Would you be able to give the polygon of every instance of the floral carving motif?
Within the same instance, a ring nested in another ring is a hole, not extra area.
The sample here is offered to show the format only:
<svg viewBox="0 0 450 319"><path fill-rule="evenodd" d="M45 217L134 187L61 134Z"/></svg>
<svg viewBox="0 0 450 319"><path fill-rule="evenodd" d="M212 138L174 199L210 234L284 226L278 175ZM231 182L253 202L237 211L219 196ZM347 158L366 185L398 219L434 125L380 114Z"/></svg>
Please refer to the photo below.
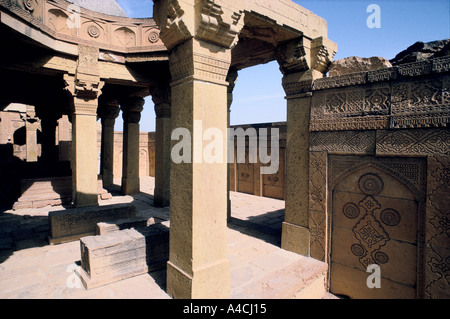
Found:
<svg viewBox="0 0 450 319"><path fill-rule="evenodd" d="M149 33L148 38L151 43L157 43L159 41L160 37L158 32L154 31L153 31Z"/></svg>
<svg viewBox="0 0 450 319"><path fill-rule="evenodd" d="M345 111L346 101L346 94L344 93L338 93L334 94L330 94L326 99L326 109L327 113L340 113Z"/></svg>
<svg viewBox="0 0 450 319"><path fill-rule="evenodd" d="M384 189L384 185L383 181L378 175L374 174L365 174L360 178L359 182L359 186L362 192L368 195L376 195L380 194L383 190Z"/></svg>
<svg viewBox="0 0 450 319"><path fill-rule="evenodd" d="M31 12L34 11L35 7L35 1L33 0L23 0L23 2L25 9L26 9Z"/></svg>
<svg viewBox="0 0 450 319"><path fill-rule="evenodd" d="M92 26L89 26L87 32L90 37L94 38L98 38L100 35L100 31L98 27L94 25L90 25Z"/></svg>
<svg viewBox="0 0 450 319"><path fill-rule="evenodd" d="M384 89L370 90L366 91L365 108L366 111L373 111L388 110L389 106L390 90L389 88L382 88Z"/></svg>

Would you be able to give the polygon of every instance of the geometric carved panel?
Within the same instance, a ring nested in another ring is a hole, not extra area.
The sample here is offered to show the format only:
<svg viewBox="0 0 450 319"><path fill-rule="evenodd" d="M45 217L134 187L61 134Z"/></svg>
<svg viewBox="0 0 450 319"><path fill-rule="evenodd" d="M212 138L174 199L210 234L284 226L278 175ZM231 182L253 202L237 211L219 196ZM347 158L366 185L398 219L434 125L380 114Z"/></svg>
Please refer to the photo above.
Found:
<svg viewBox="0 0 450 319"><path fill-rule="evenodd" d="M450 155L450 131L447 129L410 129L406 130L377 131L377 140L376 145L377 155L386 155L390 154L399 155L422 155L433 154Z"/></svg>
<svg viewBox="0 0 450 319"><path fill-rule="evenodd" d="M425 241L426 245L425 256L425 298L450 298L450 221L450 184L450 160L448 156L441 156L435 155L428 158L428 180L426 210L426 230Z"/></svg>
<svg viewBox="0 0 450 319"><path fill-rule="evenodd" d="M309 222L310 234L310 254L312 258L326 262L326 226L327 220L326 216L327 204L327 152L310 152L309 193L309 204L310 218Z"/></svg>
<svg viewBox="0 0 450 319"><path fill-rule="evenodd" d="M337 131L333 132L311 132L310 139L310 150L315 152L324 151L331 153L333 153L375 155L375 145L376 131Z"/></svg>
<svg viewBox="0 0 450 319"><path fill-rule="evenodd" d="M415 287L418 279L417 268L417 231L419 226L418 219L419 210L417 202L411 190L394 177L378 169L369 166L356 171L340 181L333 190L332 210L331 271L331 289L333 293L344 295L354 298L415 298L417 293ZM366 272L368 266L375 264L381 267L381 289L368 289L365 279L369 276ZM347 285L343 282L354 282Z"/></svg>
<svg viewBox="0 0 450 319"><path fill-rule="evenodd" d="M328 177L330 187L333 188L339 180L358 169L368 166L376 167L394 176L411 189L419 201L425 201L426 178L426 163L424 159L419 157L415 158L387 157L381 158L354 156L329 155L329 173Z"/></svg>

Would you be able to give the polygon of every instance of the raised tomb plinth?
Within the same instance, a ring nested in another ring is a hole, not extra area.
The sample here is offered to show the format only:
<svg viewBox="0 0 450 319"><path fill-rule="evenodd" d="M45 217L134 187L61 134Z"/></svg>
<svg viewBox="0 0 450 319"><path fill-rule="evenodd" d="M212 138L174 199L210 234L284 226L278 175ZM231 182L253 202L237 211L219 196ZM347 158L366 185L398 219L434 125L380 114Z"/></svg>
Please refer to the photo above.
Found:
<svg viewBox="0 0 450 319"><path fill-rule="evenodd" d="M76 271L86 289L90 289L133 277L164 268L169 260L169 222L158 223L142 228L134 228L110 232L104 235L81 238L80 242L81 250L81 267L78 267Z"/></svg>
<svg viewBox="0 0 450 319"><path fill-rule="evenodd" d="M21 179L21 195L20 197L13 206L13 210L26 209L31 209L42 208L48 206L70 205L72 201L72 176L66 176L64 177L53 177L33 179ZM111 199L112 195L106 190L103 187L102 179L99 176L97 191L99 200L104 200Z"/></svg>
<svg viewBox="0 0 450 319"><path fill-rule="evenodd" d="M136 216L136 206L129 204L92 207L77 208L53 212L49 212L49 216L50 234L48 239L50 244L59 244L77 240L83 237L95 235L97 231L97 223L122 219L131 218Z"/></svg>

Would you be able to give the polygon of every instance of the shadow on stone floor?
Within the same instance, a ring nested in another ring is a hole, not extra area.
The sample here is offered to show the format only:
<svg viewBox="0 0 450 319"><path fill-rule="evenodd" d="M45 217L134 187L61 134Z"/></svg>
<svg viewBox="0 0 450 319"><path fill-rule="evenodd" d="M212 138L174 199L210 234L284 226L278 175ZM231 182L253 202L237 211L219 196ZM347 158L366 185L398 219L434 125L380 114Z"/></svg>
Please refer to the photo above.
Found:
<svg viewBox="0 0 450 319"><path fill-rule="evenodd" d="M6 213L2 211L0 214L0 264L7 260L15 251L38 247L43 247L48 245L47 236L49 232L49 228L48 217L43 216L18 215L10 213Z"/></svg>
<svg viewBox="0 0 450 319"><path fill-rule="evenodd" d="M244 220L232 217L228 222L228 226L230 229L238 231L243 234L252 237L262 240L270 244L280 247L281 245L281 227L277 229L258 223L253 220ZM260 216L269 215L274 212L269 212ZM282 222L280 221L280 227Z"/></svg>
<svg viewBox="0 0 450 319"><path fill-rule="evenodd" d="M32 215L34 210L20 210L16 211L10 210L10 207L5 206L0 209L0 265L4 262L16 251L34 248L49 246L48 237L50 230L48 212L58 210L65 210L73 207L67 205L54 207L37 209L38 215ZM146 193L139 194L130 196L132 200L128 203L136 206L137 211L146 211L148 217L157 217L161 218L162 214L155 213L155 216L151 216L152 212L148 209L154 209L153 202L153 195ZM105 203L111 202L112 205L117 204L114 200L105 201ZM117 196L121 196L119 186L119 192ZM42 212L48 209L46 213Z"/></svg>

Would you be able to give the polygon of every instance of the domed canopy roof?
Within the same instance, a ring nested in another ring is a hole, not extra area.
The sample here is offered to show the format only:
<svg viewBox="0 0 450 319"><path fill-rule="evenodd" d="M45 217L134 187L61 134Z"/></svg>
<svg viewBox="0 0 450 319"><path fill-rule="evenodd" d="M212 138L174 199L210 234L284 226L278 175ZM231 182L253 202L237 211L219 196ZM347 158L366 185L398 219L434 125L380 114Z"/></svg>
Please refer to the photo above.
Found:
<svg viewBox="0 0 450 319"><path fill-rule="evenodd" d="M118 4L116 0L66 0L74 4L92 11L110 15L123 17L127 17L125 10Z"/></svg>

